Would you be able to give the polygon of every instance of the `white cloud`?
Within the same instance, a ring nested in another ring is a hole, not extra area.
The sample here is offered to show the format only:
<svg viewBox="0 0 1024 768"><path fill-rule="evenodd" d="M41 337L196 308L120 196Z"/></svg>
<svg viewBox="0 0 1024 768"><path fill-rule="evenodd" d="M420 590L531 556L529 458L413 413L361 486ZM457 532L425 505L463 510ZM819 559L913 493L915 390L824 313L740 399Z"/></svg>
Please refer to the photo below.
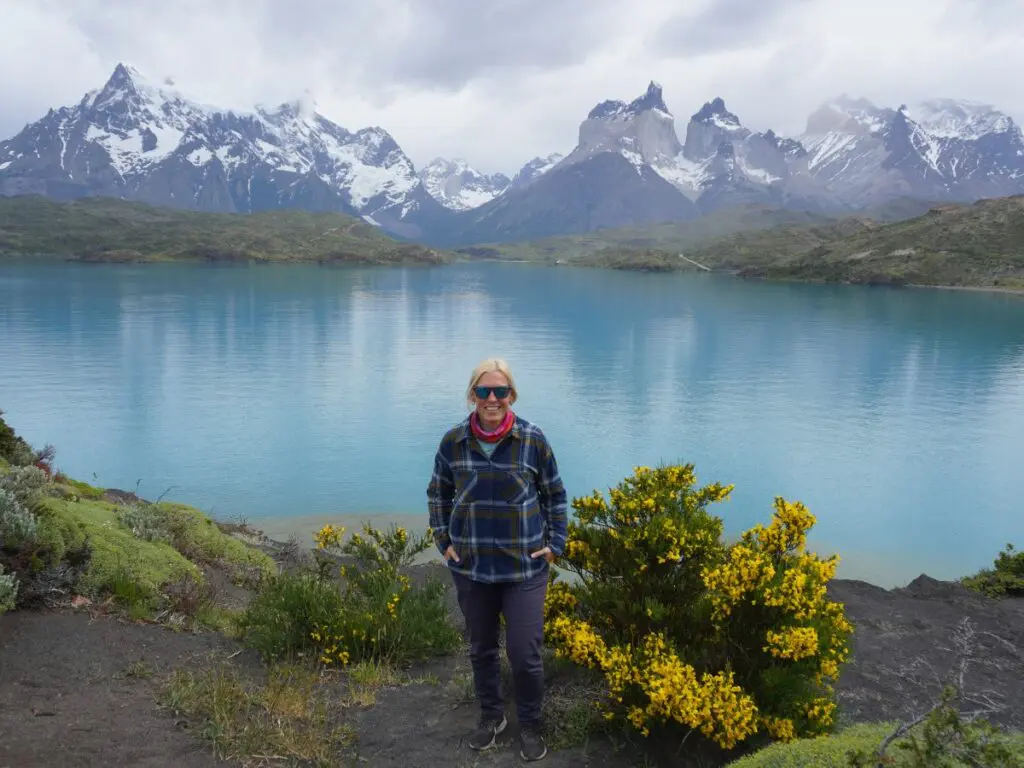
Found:
<svg viewBox="0 0 1024 768"><path fill-rule="evenodd" d="M1024 48L1018 44L1024 8L1017 0L781 0L710 0L682 15L670 0L520 0L500 6L468 0L382 0L376 3L338 3L327 0L169 0L161 5L123 0L1 0L0 17L6 43L0 49L0 136L10 136L51 108L77 102L86 91L101 86L118 61L129 62L152 77L174 76L178 87L203 102L240 107L293 99L309 87L323 113L349 129L378 124L391 132L418 166L437 156L463 156L482 170L512 172L533 156L573 147L579 122L594 104L607 98L632 99L653 79L661 82L681 133L690 114L717 95L751 128L791 135L802 131L808 113L824 101L843 92L893 106L937 95L989 102L1024 121L1024 95L1014 75L1024 70Z"/></svg>

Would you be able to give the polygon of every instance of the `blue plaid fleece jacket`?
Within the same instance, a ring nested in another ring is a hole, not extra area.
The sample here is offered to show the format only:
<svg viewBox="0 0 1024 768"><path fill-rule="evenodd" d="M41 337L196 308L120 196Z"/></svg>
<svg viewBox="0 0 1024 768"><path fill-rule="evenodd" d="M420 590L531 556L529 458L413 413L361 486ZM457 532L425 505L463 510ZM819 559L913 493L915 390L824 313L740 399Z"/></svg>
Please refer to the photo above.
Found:
<svg viewBox="0 0 1024 768"><path fill-rule="evenodd" d="M443 554L449 545L453 546L461 562L447 561L450 569L473 580L490 583L524 581L548 567L543 557L532 559L530 554L548 545L556 556L563 554L567 535L567 513L566 494L550 444L538 427L517 416L509 433L499 442L490 458L478 447L467 418L444 434L435 457L433 472L427 490L430 523L438 550Z"/></svg>

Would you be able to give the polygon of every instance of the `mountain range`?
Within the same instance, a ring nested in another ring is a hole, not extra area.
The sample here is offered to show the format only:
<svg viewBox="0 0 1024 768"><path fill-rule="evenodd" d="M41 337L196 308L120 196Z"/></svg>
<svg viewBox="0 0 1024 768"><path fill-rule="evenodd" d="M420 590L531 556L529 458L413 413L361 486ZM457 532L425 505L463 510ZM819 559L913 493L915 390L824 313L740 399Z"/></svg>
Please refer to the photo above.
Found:
<svg viewBox="0 0 1024 768"><path fill-rule="evenodd" d="M581 122L574 150L529 160L514 176L480 173L464 160L438 158L418 170L389 133L378 126L349 131L320 114L309 94L288 103L239 112L200 104L180 92L171 81L155 82L121 63L102 87L86 94L77 104L56 108L0 144L0 195L40 194L59 200L106 195L162 206L212 212L249 213L287 208L355 215L392 236L447 247L478 243L497 243L696 218L750 203L835 216L862 211L906 199L960 202L1024 193L1024 138L1013 118L991 106L962 100L932 99L913 106L879 107L866 100L841 96L813 111L799 137L752 131L717 97L705 103L688 120L681 137L657 82L632 101L607 100L596 105Z"/></svg>

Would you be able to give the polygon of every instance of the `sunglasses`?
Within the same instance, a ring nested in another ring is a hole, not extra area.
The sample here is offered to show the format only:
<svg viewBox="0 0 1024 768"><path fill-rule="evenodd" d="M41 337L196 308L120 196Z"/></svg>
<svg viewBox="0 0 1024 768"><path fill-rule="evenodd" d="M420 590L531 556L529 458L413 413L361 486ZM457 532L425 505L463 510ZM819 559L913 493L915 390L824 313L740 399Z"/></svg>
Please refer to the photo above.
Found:
<svg viewBox="0 0 1024 768"><path fill-rule="evenodd" d="M511 387L507 386L476 386L473 390L476 397L481 400L487 400L492 391L499 401L506 398L511 394Z"/></svg>

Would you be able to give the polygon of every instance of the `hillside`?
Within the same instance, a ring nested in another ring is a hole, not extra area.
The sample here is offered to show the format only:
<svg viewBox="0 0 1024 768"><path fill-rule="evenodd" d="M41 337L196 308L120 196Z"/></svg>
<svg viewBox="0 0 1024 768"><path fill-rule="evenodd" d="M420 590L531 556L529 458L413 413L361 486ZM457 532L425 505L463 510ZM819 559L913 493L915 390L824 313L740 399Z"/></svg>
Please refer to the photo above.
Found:
<svg viewBox="0 0 1024 768"><path fill-rule="evenodd" d="M977 202L968 206L941 206L910 220L883 225L861 222L861 230L830 239L830 233L771 232L760 238L750 238L745 244L721 242L687 254L697 260L708 259L717 265L735 267L742 276L838 282L1024 288L1024 195Z"/></svg>
<svg viewBox="0 0 1024 768"><path fill-rule="evenodd" d="M551 237L515 243L485 244L457 249L458 253L483 258L533 261L550 264L559 263L594 266L602 262L602 255L613 251L620 252L655 250L674 253L741 232L766 230L781 226L806 226L826 223L833 220L823 215L782 209L764 205L748 205L706 215L700 218L682 222L669 222L640 227L609 228L583 234Z"/></svg>
<svg viewBox="0 0 1024 768"><path fill-rule="evenodd" d="M440 263L450 260L450 254L417 245L396 241L360 219L338 213L315 213L293 209L250 214L206 213L158 207L110 198L86 198L64 204L36 195L0 198L0 256L56 256L72 260L112 262L175 260L235 261L284 261L361 264Z"/></svg>
<svg viewBox="0 0 1024 768"><path fill-rule="evenodd" d="M655 253L658 264L668 257L678 262L677 254L720 241L724 243L759 243L764 236L776 239L795 232L798 239L811 238L811 246L858 231L858 221L867 220L882 222L899 221L925 213L936 203L900 198L857 215L829 215L760 204L747 204L713 212L689 221L660 223L642 227L607 228L585 234L557 236L512 243L490 243L459 248L458 252L472 257L535 261L539 263L621 267L626 269L631 261L643 261Z"/></svg>
<svg viewBox="0 0 1024 768"><path fill-rule="evenodd" d="M862 283L1024 288L1024 195L962 204L935 205L910 219L916 205L911 203L869 211L870 215L834 218L755 205L712 214L695 221L654 227L608 230L577 237L558 237L521 244L465 248L460 253L480 257L519 259L553 264L653 271L695 270L695 261L716 271L733 272L745 277Z"/></svg>

